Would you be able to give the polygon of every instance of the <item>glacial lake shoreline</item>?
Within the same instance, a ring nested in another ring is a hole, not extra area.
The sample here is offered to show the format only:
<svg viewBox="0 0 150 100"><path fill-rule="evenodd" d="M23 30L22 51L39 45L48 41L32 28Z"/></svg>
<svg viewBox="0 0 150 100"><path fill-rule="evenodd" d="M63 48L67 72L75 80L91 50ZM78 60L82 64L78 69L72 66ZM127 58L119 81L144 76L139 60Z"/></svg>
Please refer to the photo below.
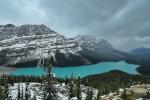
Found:
<svg viewBox="0 0 150 100"><path fill-rule="evenodd" d="M4 74L10 74L10 73L19 69L21 68L8 67L4 66L0 66L0 76L2 76Z"/></svg>
<svg viewBox="0 0 150 100"><path fill-rule="evenodd" d="M85 65L74 67L53 67L53 72L56 76L57 77L62 78L71 77L72 74L75 78L76 77L80 76L81 78L91 75L104 73L108 72L112 70L119 70L125 72L129 74L137 75L139 74L137 70L136 70L139 66L140 65L129 64L123 61L119 61L121 62L103 62L96 64L89 65ZM11 72L10 75L27 75L36 76L40 76L45 73L43 69L43 68L32 67L28 67L26 68L20 68Z"/></svg>

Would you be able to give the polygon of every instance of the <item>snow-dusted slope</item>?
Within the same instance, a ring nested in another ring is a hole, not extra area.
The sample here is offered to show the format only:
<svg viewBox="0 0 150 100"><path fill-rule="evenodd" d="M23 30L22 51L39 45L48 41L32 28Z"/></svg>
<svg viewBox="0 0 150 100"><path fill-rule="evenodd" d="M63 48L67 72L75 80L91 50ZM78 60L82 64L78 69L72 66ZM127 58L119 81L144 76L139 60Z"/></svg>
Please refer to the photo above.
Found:
<svg viewBox="0 0 150 100"><path fill-rule="evenodd" d="M76 40L79 44L80 45L85 49L87 49L91 51L95 51L98 50L99 52L112 50L113 49L112 45L107 42L107 41L103 39L99 39L93 36L87 35L80 35L74 38L76 39Z"/></svg>
<svg viewBox="0 0 150 100"><path fill-rule="evenodd" d="M81 51L81 55L82 53L85 57L87 55L88 57L87 58L91 59L93 62L106 61L118 61L122 60L129 61L127 60L131 61L132 58L131 58L129 54L125 53L114 48L113 47L112 45L105 40L103 39L98 39L92 36L86 35L84 36L80 35L82 36L78 36L75 38L76 40L79 44L83 48L84 52ZM95 57L92 57L93 56ZM93 60L94 58L94 61Z"/></svg>
<svg viewBox="0 0 150 100"><path fill-rule="evenodd" d="M7 25L1 25L0 28L0 65L30 65L28 66L32 65L34 66L38 63L43 62L43 59L51 59L51 61L57 65L61 66L74 65L86 64L86 62L82 60L82 58L87 59L83 57L78 53L78 52L82 50L82 49L73 39L69 39L52 30L44 25L28 25L16 26L9 24ZM79 59L75 61L76 58L78 58Z"/></svg>
<svg viewBox="0 0 150 100"><path fill-rule="evenodd" d="M127 60L129 59L129 55L125 53L113 48L106 40L102 39L96 39L95 37L84 35L86 36L78 36L74 38L67 38L64 36L52 30L46 26L44 25L31 25L31 24L19 26L15 26L11 24L6 24L8 25L0 25L0 65L11 66L27 67L34 66L42 66L46 60L50 62L56 66L72 66L88 64L97 63L101 61L112 61Z"/></svg>

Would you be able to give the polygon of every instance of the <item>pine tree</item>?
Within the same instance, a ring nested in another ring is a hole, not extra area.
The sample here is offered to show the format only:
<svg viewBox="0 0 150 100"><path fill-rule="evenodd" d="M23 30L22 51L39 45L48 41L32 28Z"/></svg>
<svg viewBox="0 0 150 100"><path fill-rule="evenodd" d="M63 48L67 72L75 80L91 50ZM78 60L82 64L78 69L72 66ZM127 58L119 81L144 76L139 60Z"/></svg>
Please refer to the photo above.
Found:
<svg viewBox="0 0 150 100"><path fill-rule="evenodd" d="M21 97L21 100L24 100L24 89L22 85Z"/></svg>
<svg viewBox="0 0 150 100"><path fill-rule="evenodd" d="M100 91L99 89L97 95L96 100L99 100L100 96Z"/></svg>
<svg viewBox="0 0 150 100"><path fill-rule="evenodd" d="M53 100L55 97L53 85L54 85L54 78L52 72L52 66L49 64L47 64L45 71L46 74L43 76L43 99L46 100Z"/></svg>
<svg viewBox="0 0 150 100"><path fill-rule="evenodd" d="M125 88L122 94L121 93L121 97L123 100L127 100L127 98L126 90Z"/></svg>
<svg viewBox="0 0 150 100"><path fill-rule="evenodd" d="M67 76L66 75L65 84L66 86L69 82L69 80Z"/></svg>
<svg viewBox="0 0 150 100"><path fill-rule="evenodd" d="M86 100L92 100L93 96L93 90L92 89L88 87L87 93L86 96Z"/></svg>
<svg viewBox="0 0 150 100"><path fill-rule="evenodd" d="M18 94L17 99L20 100L21 96L20 89L20 85L18 83L18 89L17 90Z"/></svg>
<svg viewBox="0 0 150 100"><path fill-rule="evenodd" d="M0 98L3 100L4 100L5 96L4 98L4 88L3 90L0 86Z"/></svg>
<svg viewBox="0 0 150 100"><path fill-rule="evenodd" d="M75 96L74 93L74 84L72 80L71 81L69 84L70 89L69 87L70 90L69 91L69 99L73 98Z"/></svg>
<svg viewBox="0 0 150 100"><path fill-rule="evenodd" d="M119 89L120 83L119 85L120 81L119 76L117 79L117 88L116 86L117 90L117 96L119 93Z"/></svg>
<svg viewBox="0 0 150 100"><path fill-rule="evenodd" d="M81 100L82 96L81 95L81 85L80 87L81 83L81 80L79 75L78 79L77 88L77 96L78 100Z"/></svg>
<svg viewBox="0 0 150 100"><path fill-rule="evenodd" d="M4 91L4 100L7 99L9 100L10 99L9 94L9 85L7 79L5 80Z"/></svg>
<svg viewBox="0 0 150 100"><path fill-rule="evenodd" d="M43 100L47 100L47 91L43 90ZM45 87L44 84L43 87Z"/></svg>
<svg viewBox="0 0 150 100"><path fill-rule="evenodd" d="M150 98L150 92L148 90L145 95L143 97L144 100L149 100Z"/></svg>
<svg viewBox="0 0 150 100"><path fill-rule="evenodd" d="M28 85L26 83L25 94L25 100L29 100L29 96Z"/></svg>
<svg viewBox="0 0 150 100"><path fill-rule="evenodd" d="M6 85L5 84L6 79L6 75L4 74L3 74L1 79L2 83L2 86Z"/></svg>

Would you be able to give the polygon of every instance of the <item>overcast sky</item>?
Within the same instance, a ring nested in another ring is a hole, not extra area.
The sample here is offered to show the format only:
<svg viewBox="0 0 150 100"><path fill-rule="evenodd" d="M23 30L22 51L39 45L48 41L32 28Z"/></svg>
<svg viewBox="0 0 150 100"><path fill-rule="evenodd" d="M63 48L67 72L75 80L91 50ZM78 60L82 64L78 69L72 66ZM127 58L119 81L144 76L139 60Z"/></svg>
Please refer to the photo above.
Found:
<svg viewBox="0 0 150 100"><path fill-rule="evenodd" d="M122 50L126 51L127 50L132 50L133 48L144 47L150 47L150 0L0 0L0 24L6 24L11 23L15 25L30 24L45 24L51 28L52 29L66 36L73 37L71 36L86 34L94 35L100 38L103 38L108 41L115 47Z"/></svg>

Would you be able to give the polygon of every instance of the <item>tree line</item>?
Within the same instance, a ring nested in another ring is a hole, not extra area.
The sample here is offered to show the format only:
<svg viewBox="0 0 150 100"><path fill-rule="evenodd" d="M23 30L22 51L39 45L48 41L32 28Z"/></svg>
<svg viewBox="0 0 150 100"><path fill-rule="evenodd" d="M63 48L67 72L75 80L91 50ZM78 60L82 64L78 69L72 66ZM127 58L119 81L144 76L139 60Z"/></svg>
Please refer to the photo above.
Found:
<svg viewBox="0 0 150 100"><path fill-rule="evenodd" d="M25 92L23 92L22 87L18 84L17 96L17 100L36 100L36 96L35 96L31 98L31 94L29 90L28 86L30 82L37 82L41 84L41 88L43 92L42 95L43 100L56 100L56 91L53 85L57 83L64 83L69 86L69 93L68 95L69 99L70 99L77 96L78 100L81 100L82 96L82 92L81 85L83 85L87 86L86 99L87 100L92 100L93 96L93 88L94 88L98 89L97 98L96 96L95 100L99 100L101 95L103 95L116 91L120 88L125 88L129 87L134 84L138 84L142 83L149 84L150 82L150 76L135 75L131 75L124 73L116 71L103 74L88 76L84 78L81 79L80 77L76 78L72 75L71 78L67 78L66 76L66 79L58 78L54 77L53 73L52 72L52 66L48 64L45 70L46 74L41 76L42 77L36 76L21 76L3 75L0 79L0 94L1 100L12 100L12 98L8 95L10 94L9 87L10 85L14 85L14 83L18 83L22 82L26 83L25 90ZM124 90L121 96L122 99L124 100L128 100L127 97L126 90ZM142 97L145 98L150 98L150 93L148 92Z"/></svg>

